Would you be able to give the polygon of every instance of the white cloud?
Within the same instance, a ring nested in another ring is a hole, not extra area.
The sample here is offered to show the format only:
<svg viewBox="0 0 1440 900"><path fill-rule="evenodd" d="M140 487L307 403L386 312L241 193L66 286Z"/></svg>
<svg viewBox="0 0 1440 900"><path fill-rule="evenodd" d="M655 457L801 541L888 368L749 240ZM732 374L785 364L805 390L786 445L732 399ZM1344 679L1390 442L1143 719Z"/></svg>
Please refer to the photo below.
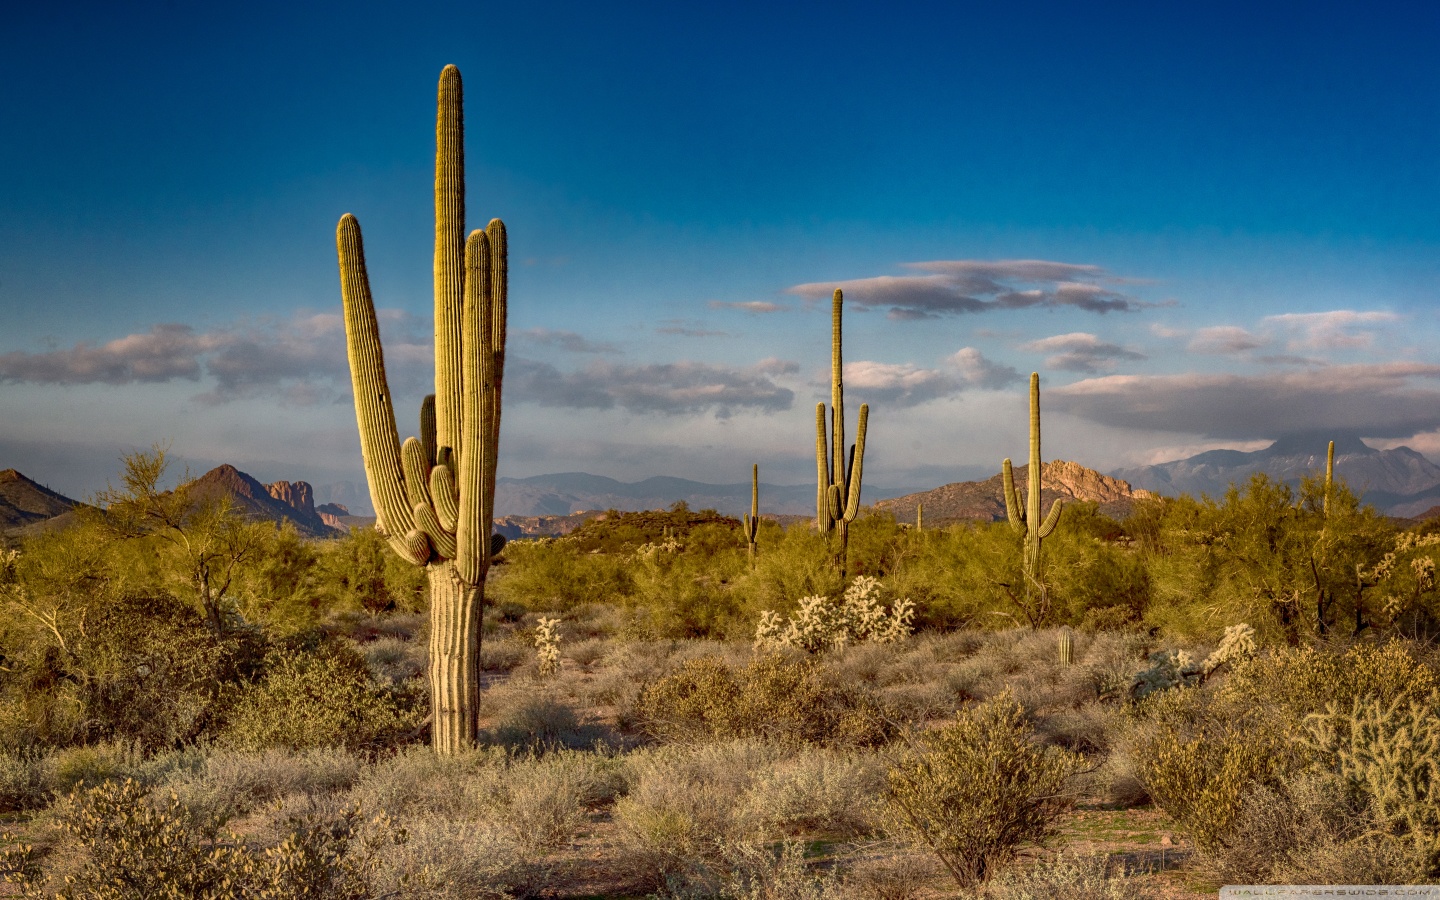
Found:
<svg viewBox="0 0 1440 900"><path fill-rule="evenodd" d="M1021 349L1036 352L1054 354L1047 357L1045 365L1054 369L1091 373L1113 369L1118 360L1142 360L1148 358L1143 354L1112 342L1106 341L1091 333L1076 332L1036 340L1021 345Z"/></svg>

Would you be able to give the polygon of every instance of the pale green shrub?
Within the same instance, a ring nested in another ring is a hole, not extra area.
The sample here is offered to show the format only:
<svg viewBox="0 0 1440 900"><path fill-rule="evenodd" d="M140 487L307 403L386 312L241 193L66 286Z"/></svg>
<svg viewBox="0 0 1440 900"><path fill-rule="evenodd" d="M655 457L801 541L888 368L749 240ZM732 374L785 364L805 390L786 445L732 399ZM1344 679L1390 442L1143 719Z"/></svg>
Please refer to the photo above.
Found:
<svg viewBox="0 0 1440 900"><path fill-rule="evenodd" d="M963 889L986 881L1025 844L1042 842L1054 830L1054 822L1071 801L1064 789L1066 779L1080 768L1081 758L1066 751L1037 744L1020 708L1008 694L960 712L955 722L941 729L917 734L909 751L889 772L889 820L893 828L934 851Z"/></svg>
<svg viewBox="0 0 1440 900"><path fill-rule="evenodd" d="M1067 853L1063 852L1034 862L1022 871L1004 873L989 885L986 895L989 900L1099 900L1141 900L1151 895L1135 882L1127 879L1124 872L1112 872L1105 853Z"/></svg>

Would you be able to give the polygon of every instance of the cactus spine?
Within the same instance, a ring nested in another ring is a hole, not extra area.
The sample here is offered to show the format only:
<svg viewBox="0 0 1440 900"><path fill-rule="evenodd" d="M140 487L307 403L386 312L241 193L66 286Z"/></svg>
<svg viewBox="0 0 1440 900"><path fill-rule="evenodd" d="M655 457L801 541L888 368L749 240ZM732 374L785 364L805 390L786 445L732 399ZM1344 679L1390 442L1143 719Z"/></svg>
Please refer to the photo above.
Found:
<svg viewBox="0 0 1440 900"><path fill-rule="evenodd" d="M1328 518L1332 490L1335 444L1333 440L1328 443L1322 512L1323 516Z"/></svg>
<svg viewBox="0 0 1440 900"><path fill-rule="evenodd" d="M751 512L743 518L743 530L747 540L750 565L754 568L757 552L758 514L758 464L754 464L752 468L752 495Z"/></svg>
<svg viewBox="0 0 1440 900"><path fill-rule="evenodd" d="M1029 460L1027 468L1027 494L1025 506L1021 506L1015 487L1011 460L1007 458L1002 462L1003 485L1008 519L1013 529L1025 535L1025 548L1023 561L1027 582L1027 595L1031 588L1040 586L1041 541L1052 533L1059 519L1063 502L1057 499L1042 522L1041 517L1040 403L1038 373L1032 373L1030 381L1030 409Z"/></svg>
<svg viewBox="0 0 1440 900"><path fill-rule="evenodd" d="M348 213L339 220L337 241L348 350L363 459L379 528L400 557L428 569L431 628L429 673L432 701L432 744L437 752L452 754L474 744L479 706L479 661L484 583L495 547L491 536L504 359L507 299L506 234L500 219L465 237L462 86L457 67L445 67L439 80L436 133L435 330L436 392L421 405L421 437L399 442L357 219Z"/></svg>
<svg viewBox="0 0 1440 900"><path fill-rule="evenodd" d="M1073 633L1069 627L1062 627L1059 633L1058 644L1058 655L1060 664L1064 666L1074 665L1074 642Z"/></svg>
<svg viewBox="0 0 1440 900"><path fill-rule="evenodd" d="M855 444L851 445L848 457L845 451L845 430L843 396L842 327L843 293L837 288L832 299L832 398L828 440L827 436L825 403L816 404L817 499L817 528L822 534L838 529L840 546L839 561L843 575L848 538L848 526L859 512L863 463L868 417L868 404L861 404Z"/></svg>

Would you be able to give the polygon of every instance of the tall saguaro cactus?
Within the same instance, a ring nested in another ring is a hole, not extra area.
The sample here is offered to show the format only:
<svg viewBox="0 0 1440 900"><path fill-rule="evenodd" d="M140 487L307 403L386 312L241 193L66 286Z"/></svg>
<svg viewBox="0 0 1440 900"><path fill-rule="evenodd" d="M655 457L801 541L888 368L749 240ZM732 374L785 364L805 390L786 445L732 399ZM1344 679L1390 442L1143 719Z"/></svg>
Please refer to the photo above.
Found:
<svg viewBox="0 0 1440 900"><path fill-rule="evenodd" d="M743 518L743 530L747 539L749 560L751 567L755 566L757 552L758 518L758 464L754 464L752 468L752 495L751 512Z"/></svg>
<svg viewBox="0 0 1440 900"><path fill-rule="evenodd" d="M1023 563L1027 581L1027 594L1032 587L1041 585L1040 557L1042 540L1052 533L1059 519L1063 501L1057 500L1041 522L1040 402L1038 373L1032 373L1030 381L1030 407L1029 460L1027 468L1027 493L1025 505L1021 506L1015 487L1011 460L1007 458L1002 462L1003 485L1008 519L1013 529L1026 535Z"/></svg>
<svg viewBox="0 0 1440 900"><path fill-rule="evenodd" d="M848 539L848 526L857 516L860 505L861 484L869 404L861 405L856 437L847 457L843 397L842 323L843 297L841 289L835 289L832 300L832 398L828 440L827 436L825 403L818 403L816 410L817 511L817 528L822 533L839 530L839 561L843 575Z"/></svg>
<svg viewBox="0 0 1440 900"><path fill-rule="evenodd" d="M364 465L379 526L393 549L410 563L426 567L432 600L429 674L432 702L432 744L437 752L452 754L475 743L479 702L479 662L484 584L493 552L491 536L504 359L507 299L506 235L503 223L494 218L485 229L465 234L462 84L457 67L445 67L439 81L436 134L435 329L436 392L422 403L419 437L399 442L357 219L348 213L339 220L337 241L348 351Z"/></svg>
<svg viewBox="0 0 1440 900"><path fill-rule="evenodd" d="M1322 512L1323 516L1328 518L1333 481L1334 456L1335 444L1333 440L1328 443Z"/></svg>

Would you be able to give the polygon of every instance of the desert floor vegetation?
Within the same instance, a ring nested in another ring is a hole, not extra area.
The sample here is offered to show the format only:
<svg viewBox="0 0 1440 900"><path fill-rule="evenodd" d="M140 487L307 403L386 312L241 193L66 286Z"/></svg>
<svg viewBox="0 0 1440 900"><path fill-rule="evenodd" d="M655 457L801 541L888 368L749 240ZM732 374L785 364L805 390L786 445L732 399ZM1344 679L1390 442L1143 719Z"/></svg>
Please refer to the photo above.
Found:
<svg viewBox="0 0 1440 900"><path fill-rule="evenodd" d="M222 591L195 591L191 559L157 534L119 532L96 514L0 557L0 895L43 897L875 897L1203 897L1223 883L1411 883L1440 876L1440 675L1433 537L1366 512L1343 492L1323 511L1314 484L1295 490L1260 479L1222 499L1156 501L1122 523L1075 503L1047 541L1044 606L1018 607L1022 547L1007 523L907 529L885 516L861 514L849 527L846 572L813 529L761 521L753 566L738 522L688 509L606 517L565 538L511 543L490 573L480 664L484 686L478 746L448 757L429 749L426 584L370 531L315 543L274 528L248 531Z"/></svg>

